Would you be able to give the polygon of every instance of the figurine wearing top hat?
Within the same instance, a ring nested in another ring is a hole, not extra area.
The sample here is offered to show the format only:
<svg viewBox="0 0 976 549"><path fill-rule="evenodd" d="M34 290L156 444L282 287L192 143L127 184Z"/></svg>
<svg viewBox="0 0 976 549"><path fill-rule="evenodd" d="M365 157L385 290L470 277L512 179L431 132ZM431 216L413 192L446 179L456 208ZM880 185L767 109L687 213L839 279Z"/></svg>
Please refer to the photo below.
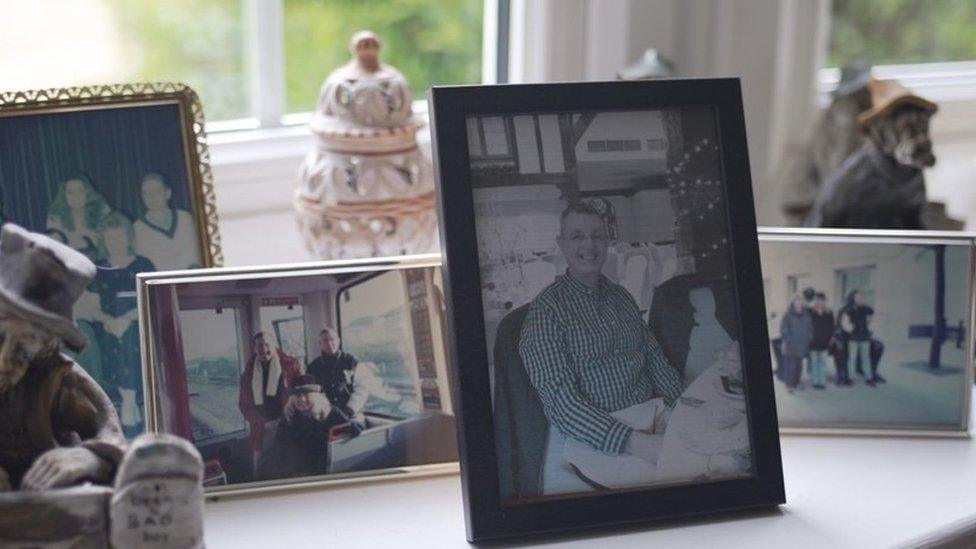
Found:
<svg viewBox="0 0 976 549"><path fill-rule="evenodd" d="M52 239L8 223L0 231L0 491L13 489L40 490L68 486L84 482L111 483L117 466L122 458L125 444L118 418L110 400L94 380L77 364L61 353L62 347L78 352L86 346L86 339L72 319L72 305L95 275L95 266L84 255Z"/></svg>
<svg viewBox="0 0 976 549"><path fill-rule="evenodd" d="M922 169L934 165L935 161L929 136L929 120L938 108L936 104L915 95L894 80L870 80L871 108L858 116L858 123L867 138L863 146L850 156L825 183L807 220L806 225L817 227L893 229L925 229L923 213L926 203L926 191Z"/></svg>

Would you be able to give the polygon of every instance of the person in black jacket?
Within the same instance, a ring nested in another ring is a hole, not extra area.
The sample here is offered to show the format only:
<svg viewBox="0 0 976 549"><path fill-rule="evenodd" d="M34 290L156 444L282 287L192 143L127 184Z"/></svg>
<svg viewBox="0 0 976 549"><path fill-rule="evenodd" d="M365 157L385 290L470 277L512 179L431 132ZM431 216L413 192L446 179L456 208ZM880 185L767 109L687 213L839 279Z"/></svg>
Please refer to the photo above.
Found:
<svg viewBox="0 0 976 549"><path fill-rule="evenodd" d="M881 379L876 375L877 369L877 364L871 361L871 344L872 340L871 323L874 313L873 308L869 306L863 293L854 289L848 294L847 303L838 315L838 321L847 338L847 364L849 369L855 369L865 377L865 382L872 387ZM870 363L870 373L865 372Z"/></svg>
<svg viewBox="0 0 976 549"><path fill-rule="evenodd" d="M814 389L824 389L826 385L826 370L828 350L832 339L835 325L832 311L827 307L825 293L817 292L814 297L812 306L810 311L813 324L813 338L810 344L810 359L809 363L811 382Z"/></svg>
<svg viewBox="0 0 976 549"><path fill-rule="evenodd" d="M354 428L357 433L366 427L363 411L370 394L361 374L357 376L358 362L355 357L341 350L340 345L341 341L335 328L327 327L320 331L319 341L322 354L308 365L306 373L314 378L331 404Z"/></svg>

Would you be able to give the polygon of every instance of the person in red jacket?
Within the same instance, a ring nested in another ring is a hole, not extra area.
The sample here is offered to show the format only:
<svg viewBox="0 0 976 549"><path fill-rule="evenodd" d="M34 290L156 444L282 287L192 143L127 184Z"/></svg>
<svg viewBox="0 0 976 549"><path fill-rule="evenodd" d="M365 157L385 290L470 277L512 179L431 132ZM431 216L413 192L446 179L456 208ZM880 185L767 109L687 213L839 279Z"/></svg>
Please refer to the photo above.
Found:
<svg viewBox="0 0 976 549"><path fill-rule="evenodd" d="M263 332L257 332L251 337L253 353L242 372L239 393L239 408L250 428L250 440L253 456L252 468L256 471L264 444L264 434L267 423L280 419L294 380L301 374L301 365L296 358L289 356L279 349L274 349Z"/></svg>

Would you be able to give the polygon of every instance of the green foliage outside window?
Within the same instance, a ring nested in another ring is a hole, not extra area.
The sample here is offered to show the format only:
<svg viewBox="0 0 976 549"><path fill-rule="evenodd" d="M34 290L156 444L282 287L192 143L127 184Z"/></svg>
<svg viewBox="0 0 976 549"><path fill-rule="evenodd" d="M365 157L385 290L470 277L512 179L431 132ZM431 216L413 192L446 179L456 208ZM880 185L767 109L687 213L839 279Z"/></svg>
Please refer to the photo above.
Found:
<svg viewBox="0 0 976 549"><path fill-rule="evenodd" d="M482 21L483 0L284 0L284 34L286 113L313 110L320 84L330 71L349 60L348 41L356 30L369 29L377 33L383 42L382 60L399 68L410 82L416 99L422 99L430 84L474 83L481 81ZM188 83L200 94L208 121L252 117L248 30L245 0L101 0L114 20L120 66L118 80L174 80Z"/></svg>
<svg viewBox="0 0 976 549"><path fill-rule="evenodd" d="M832 23L827 67L840 67L855 61L865 61L873 65L960 61L976 60L976 1L967 0L832 0Z"/></svg>
<svg viewBox="0 0 976 549"><path fill-rule="evenodd" d="M119 80L162 80L183 82L194 88L201 98L208 121L248 117L250 113L249 77L246 68L246 38L242 0L173 0L157 1L135 0L106 0L107 11L116 19L115 26L119 42L114 49L120 55Z"/></svg>
<svg viewBox="0 0 976 549"><path fill-rule="evenodd" d="M423 99L428 87L435 84L475 83L481 81L482 25L483 0L284 0L284 9L287 112L309 111L314 108L320 85L329 72L350 60L348 45L353 32L367 28L378 34L382 43L381 57L383 62L396 66L410 82L415 99Z"/></svg>

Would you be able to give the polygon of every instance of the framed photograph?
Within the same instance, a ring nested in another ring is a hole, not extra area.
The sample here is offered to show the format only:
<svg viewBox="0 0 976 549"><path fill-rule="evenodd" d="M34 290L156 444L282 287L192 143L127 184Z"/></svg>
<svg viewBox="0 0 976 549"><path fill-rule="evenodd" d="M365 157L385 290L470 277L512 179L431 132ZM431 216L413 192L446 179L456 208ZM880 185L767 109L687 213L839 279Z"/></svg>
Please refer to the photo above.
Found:
<svg viewBox="0 0 976 549"><path fill-rule="evenodd" d="M968 436L973 376L973 283L975 234L958 232L864 231L818 229L761 229L759 235L768 326L775 374L775 392L781 431L790 433L881 434Z"/></svg>
<svg viewBox="0 0 976 549"><path fill-rule="evenodd" d="M181 84L158 83L41 90L0 93L0 221L9 221L60 240L87 255L98 267L96 279L75 305L74 316L90 343L76 359L101 385L117 407L128 438L144 431L143 401L136 304L136 274L140 272L216 266L222 263L214 194L203 128L203 112L195 92Z"/></svg>
<svg viewBox="0 0 976 549"><path fill-rule="evenodd" d="M249 269L215 269L139 275L139 303L151 431L177 434L194 442L205 460L206 493L247 492L397 474L429 474L457 471L457 448L445 343L444 305L439 256L417 256L389 261L351 261Z"/></svg>
<svg viewBox="0 0 976 549"><path fill-rule="evenodd" d="M735 79L451 87L434 87L431 98L450 329L468 538L475 540L642 521L783 503L784 495L759 262L739 81Z"/></svg>

